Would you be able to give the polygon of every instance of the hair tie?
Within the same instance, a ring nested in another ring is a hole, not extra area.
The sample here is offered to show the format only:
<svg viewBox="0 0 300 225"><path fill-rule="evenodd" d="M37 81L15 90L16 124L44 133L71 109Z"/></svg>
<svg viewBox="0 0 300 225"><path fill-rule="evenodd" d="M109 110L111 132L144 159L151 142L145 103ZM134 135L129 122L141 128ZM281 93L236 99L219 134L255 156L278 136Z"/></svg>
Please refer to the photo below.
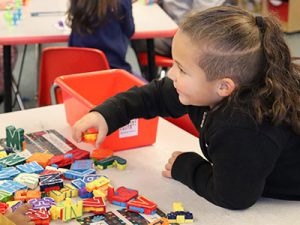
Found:
<svg viewBox="0 0 300 225"><path fill-rule="evenodd" d="M261 33L263 34L265 33L266 25L262 16L256 16L255 18L256 24L258 27Z"/></svg>

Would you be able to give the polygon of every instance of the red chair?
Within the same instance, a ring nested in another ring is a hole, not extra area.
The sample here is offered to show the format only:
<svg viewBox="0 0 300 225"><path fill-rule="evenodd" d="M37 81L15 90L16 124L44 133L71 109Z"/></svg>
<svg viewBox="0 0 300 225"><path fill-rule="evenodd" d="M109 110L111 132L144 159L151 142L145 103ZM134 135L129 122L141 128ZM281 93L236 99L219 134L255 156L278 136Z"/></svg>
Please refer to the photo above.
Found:
<svg viewBox="0 0 300 225"><path fill-rule="evenodd" d="M159 67L165 68L169 68L172 67L173 63L173 59L168 57L159 55L155 55L155 64ZM149 65L148 64L148 58L147 53L143 52L138 54L138 57L140 65L145 66Z"/></svg>
<svg viewBox="0 0 300 225"><path fill-rule="evenodd" d="M187 114L183 116L178 118L168 118L170 117L164 118L168 121L183 129L184 130L197 137L199 137L199 133L192 122L191 121L188 115Z"/></svg>
<svg viewBox="0 0 300 225"><path fill-rule="evenodd" d="M156 66L161 68L160 73L159 71L160 77L164 77L167 71L171 66L172 68L173 63L173 59L168 57L159 55L155 55L155 62ZM143 52L138 54L138 60L140 65L143 66L148 66L148 57L146 52Z"/></svg>
<svg viewBox="0 0 300 225"><path fill-rule="evenodd" d="M106 70L110 68L107 60L105 54L101 51L97 49L88 48L68 47L50 47L43 50L42 55L40 69L39 93L38 104L40 106L50 105L52 103L62 103L62 99L61 90L57 87L52 88L54 81L58 76L78 73L93 72L93 71ZM51 99L51 90L55 97Z"/></svg>

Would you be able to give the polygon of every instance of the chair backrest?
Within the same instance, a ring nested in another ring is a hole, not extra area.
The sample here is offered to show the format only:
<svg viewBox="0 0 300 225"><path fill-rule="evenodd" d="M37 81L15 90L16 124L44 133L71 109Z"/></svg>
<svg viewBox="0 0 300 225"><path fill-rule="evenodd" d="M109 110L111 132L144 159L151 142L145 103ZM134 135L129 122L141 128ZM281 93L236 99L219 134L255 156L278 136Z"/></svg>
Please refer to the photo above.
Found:
<svg viewBox="0 0 300 225"><path fill-rule="evenodd" d="M50 89L55 80L58 76L79 73L90 72L109 69L109 65L106 57L104 53L97 49L88 48L70 47L50 47L44 49L42 53L40 69L39 94L38 102L39 106L51 105ZM57 102L62 103L61 91L59 89L56 93L57 97Z"/></svg>
<svg viewBox="0 0 300 225"><path fill-rule="evenodd" d="M191 121L188 115L184 115L184 116L177 118L168 118L170 117L164 118L168 121L183 129L184 130L197 137L199 137L199 133Z"/></svg>
<svg viewBox="0 0 300 225"><path fill-rule="evenodd" d="M169 68L172 67L173 63L174 63L173 59L165 56L157 55L156 53L155 58L155 62L156 66L165 68ZM140 65L144 66L148 66L148 56L146 52L142 52L138 54L138 58Z"/></svg>

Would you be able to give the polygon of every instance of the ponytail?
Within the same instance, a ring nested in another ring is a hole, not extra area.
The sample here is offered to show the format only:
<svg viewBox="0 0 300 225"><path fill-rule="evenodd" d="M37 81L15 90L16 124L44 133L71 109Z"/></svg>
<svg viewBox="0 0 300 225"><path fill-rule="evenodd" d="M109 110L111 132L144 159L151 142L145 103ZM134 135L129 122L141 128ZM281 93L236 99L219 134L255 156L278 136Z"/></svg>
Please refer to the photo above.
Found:
<svg viewBox="0 0 300 225"><path fill-rule="evenodd" d="M257 90L255 100L253 104L257 119L261 122L265 118L271 119L272 123L276 125L285 122L291 125L296 133L300 134L300 73L299 66L294 63L291 56L290 51L285 41L278 22L272 17L263 18L265 28L263 30L258 24L261 34L261 40L264 58L265 60L265 74L263 84L260 89Z"/></svg>

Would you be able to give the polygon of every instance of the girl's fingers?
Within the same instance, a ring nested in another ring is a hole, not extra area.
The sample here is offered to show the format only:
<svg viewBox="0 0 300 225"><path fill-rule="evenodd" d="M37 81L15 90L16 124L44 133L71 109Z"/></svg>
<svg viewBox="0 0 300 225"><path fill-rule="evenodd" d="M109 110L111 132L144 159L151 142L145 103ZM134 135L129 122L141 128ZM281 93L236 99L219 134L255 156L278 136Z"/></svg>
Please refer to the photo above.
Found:
<svg viewBox="0 0 300 225"><path fill-rule="evenodd" d="M28 210L32 208L32 205L28 204L25 204L23 205L18 208L17 208L15 212L23 214L27 212Z"/></svg>
<svg viewBox="0 0 300 225"><path fill-rule="evenodd" d="M173 165L174 162L176 158L172 157L170 158L169 158L168 162L169 164Z"/></svg>
<svg viewBox="0 0 300 225"><path fill-rule="evenodd" d="M165 165L165 169L166 170L162 171L162 175L165 177L169 178L173 177L171 175L171 171L174 163L177 157L181 154L183 153L179 151L174 151L176 152L173 152L171 157L168 159L168 163Z"/></svg>
<svg viewBox="0 0 300 225"><path fill-rule="evenodd" d="M162 174L164 177L171 178L171 171L167 170L163 171L162 170Z"/></svg>
<svg viewBox="0 0 300 225"><path fill-rule="evenodd" d="M165 166L166 171L167 170L171 170L172 166L171 164L167 163Z"/></svg>
<svg viewBox="0 0 300 225"><path fill-rule="evenodd" d="M88 122L88 120L84 118L85 119L80 120L74 124L76 125L73 126L72 133L73 139L77 142L81 142L82 138L82 134L87 130L92 127L92 123L91 125L89 120Z"/></svg>
<svg viewBox="0 0 300 225"><path fill-rule="evenodd" d="M12 208L10 206L6 211L5 215L10 215L12 212Z"/></svg>
<svg viewBox="0 0 300 225"><path fill-rule="evenodd" d="M31 220L28 216L24 216L24 220L23 218L24 222L28 222L26 223L31 222Z"/></svg>
<svg viewBox="0 0 300 225"><path fill-rule="evenodd" d="M183 152L178 151L176 151L172 153L172 157L178 158L177 157Z"/></svg>
<svg viewBox="0 0 300 225"><path fill-rule="evenodd" d="M103 132L100 132L100 130L97 136L97 139L95 144L98 149L100 145L104 140L106 136L107 135L103 135Z"/></svg>
<svg viewBox="0 0 300 225"><path fill-rule="evenodd" d="M173 165L178 156L183 152L175 151L177 152L173 152L171 157L169 158L168 163L172 165Z"/></svg>
<svg viewBox="0 0 300 225"><path fill-rule="evenodd" d="M80 142L81 141L82 133L84 132L83 127L81 124L81 121L77 121L79 122L76 122L72 129L72 135L73 139L77 142Z"/></svg>
<svg viewBox="0 0 300 225"><path fill-rule="evenodd" d="M105 139L108 132L108 130L107 125L106 127L104 123L102 126L98 127L98 133L96 143L95 143L98 148L99 146L104 140Z"/></svg>
<svg viewBox="0 0 300 225"><path fill-rule="evenodd" d="M97 136L96 145L101 143L105 137L107 133L108 128L106 122L104 118L100 113L96 112L90 112L81 119L75 123L72 130L72 134L73 138L76 142L80 142L82 138L82 134L87 130L90 128L98 128L98 130L99 134Z"/></svg>

